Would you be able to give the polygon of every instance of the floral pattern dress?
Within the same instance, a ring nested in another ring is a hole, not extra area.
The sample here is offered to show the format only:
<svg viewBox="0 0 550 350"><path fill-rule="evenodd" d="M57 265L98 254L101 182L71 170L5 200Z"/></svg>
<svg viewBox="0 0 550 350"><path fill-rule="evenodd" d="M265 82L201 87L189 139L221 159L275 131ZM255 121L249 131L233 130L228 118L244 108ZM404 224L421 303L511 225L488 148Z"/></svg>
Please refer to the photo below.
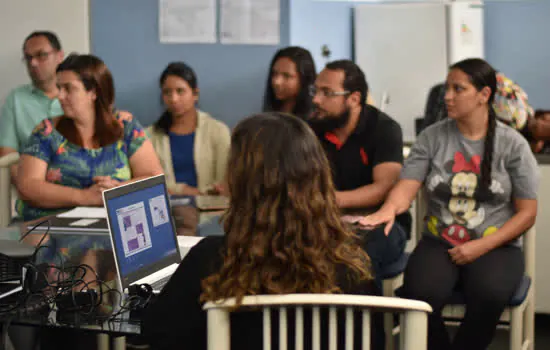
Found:
<svg viewBox="0 0 550 350"><path fill-rule="evenodd" d="M123 119L117 116L117 120L123 128L123 137L114 143L101 148L93 149L87 149L69 142L63 135L56 130L52 119L45 119L36 127L21 153L41 159L48 164L46 180L51 183L80 189L84 189L93 185L93 178L97 176L109 176L118 181L126 181L131 179L132 175L129 160L134 153L138 150L147 138L144 129L136 119ZM36 207L22 201L18 201L17 206L18 213L25 221L32 220L66 210L71 208L48 209Z"/></svg>
<svg viewBox="0 0 550 350"><path fill-rule="evenodd" d="M50 183L82 189L92 186L94 176L110 176L119 181L131 180L132 176L129 160L147 139L144 129L137 120L122 118L117 115L117 120L123 128L123 137L114 143L98 149L86 149L70 142L56 130L52 119L46 119L36 127L21 153L44 160L48 165L46 179ZM81 259L89 250L111 250L110 236L68 235L52 235L37 256L37 261L60 264ZM35 219L64 211L71 208L48 209L36 207L19 200L17 205L18 214L26 221ZM101 263L96 269L103 270Z"/></svg>

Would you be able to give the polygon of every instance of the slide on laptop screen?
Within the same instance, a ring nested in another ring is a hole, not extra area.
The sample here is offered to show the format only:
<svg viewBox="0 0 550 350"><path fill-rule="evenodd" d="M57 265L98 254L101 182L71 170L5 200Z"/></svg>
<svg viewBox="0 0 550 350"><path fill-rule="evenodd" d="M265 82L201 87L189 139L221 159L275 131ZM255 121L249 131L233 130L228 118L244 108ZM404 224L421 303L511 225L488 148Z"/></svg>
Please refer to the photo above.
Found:
<svg viewBox="0 0 550 350"><path fill-rule="evenodd" d="M150 181L146 180L139 183L132 184L126 188L120 188L109 193L105 192L106 201L105 202L109 218L110 228L117 267L121 280L121 284L125 287L134 282L169 265L180 262L180 257L164 183L153 183L157 180L153 178Z"/></svg>

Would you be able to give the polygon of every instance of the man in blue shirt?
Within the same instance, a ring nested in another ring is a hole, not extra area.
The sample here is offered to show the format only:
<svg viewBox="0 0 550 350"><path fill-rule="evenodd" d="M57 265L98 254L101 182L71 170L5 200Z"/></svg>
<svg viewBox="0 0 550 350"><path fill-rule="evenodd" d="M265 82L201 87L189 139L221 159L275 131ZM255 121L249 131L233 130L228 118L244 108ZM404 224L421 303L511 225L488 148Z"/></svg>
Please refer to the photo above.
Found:
<svg viewBox="0 0 550 350"><path fill-rule="evenodd" d="M16 88L8 95L0 113L0 157L19 151L26 142L35 126L46 118L62 115L63 111L57 98L58 92L56 81L56 68L62 62L64 55L60 42L54 33L46 31L32 32L25 40L23 46L23 59L26 64L28 73L32 83L23 85ZM17 174L17 166L11 168L12 180Z"/></svg>

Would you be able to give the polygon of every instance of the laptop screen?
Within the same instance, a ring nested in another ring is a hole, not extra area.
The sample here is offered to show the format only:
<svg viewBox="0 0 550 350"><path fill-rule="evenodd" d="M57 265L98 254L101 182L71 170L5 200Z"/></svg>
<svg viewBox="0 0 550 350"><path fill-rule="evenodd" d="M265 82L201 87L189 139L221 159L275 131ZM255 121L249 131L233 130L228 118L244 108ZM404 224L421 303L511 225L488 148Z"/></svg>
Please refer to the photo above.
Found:
<svg viewBox="0 0 550 350"><path fill-rule="evenodd" d="M174 263L179 263L180 257L163 176L148 179L104 192L105 205L107 210L112 242L121 283L124 288L136 281Z"/></svg>

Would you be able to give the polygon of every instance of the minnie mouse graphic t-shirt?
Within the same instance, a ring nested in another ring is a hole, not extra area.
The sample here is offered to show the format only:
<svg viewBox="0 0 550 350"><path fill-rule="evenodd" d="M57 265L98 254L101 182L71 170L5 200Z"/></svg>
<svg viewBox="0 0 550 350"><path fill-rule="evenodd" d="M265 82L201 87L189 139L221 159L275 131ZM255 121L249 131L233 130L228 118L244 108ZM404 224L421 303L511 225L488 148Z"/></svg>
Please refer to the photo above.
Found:
<svg viewBox="0 0 550 350"><path fill-rule="evenodd" d="M539 171L537 162L526 140L515 130L497 121L491 176L492 180L488 192L481 194L481 166L484 150L484 140L469 140L461 134L454 120L446 119L431 126L422 132L413 146L402 171L401 178L422 181L428 196L427 213L425 220L424 235L441 238L452 246L460 245L470 240L481 238L494 233L515 214L514 199L536 199L539 180ZM509 244L521 245L517 239Z"/></svg>

